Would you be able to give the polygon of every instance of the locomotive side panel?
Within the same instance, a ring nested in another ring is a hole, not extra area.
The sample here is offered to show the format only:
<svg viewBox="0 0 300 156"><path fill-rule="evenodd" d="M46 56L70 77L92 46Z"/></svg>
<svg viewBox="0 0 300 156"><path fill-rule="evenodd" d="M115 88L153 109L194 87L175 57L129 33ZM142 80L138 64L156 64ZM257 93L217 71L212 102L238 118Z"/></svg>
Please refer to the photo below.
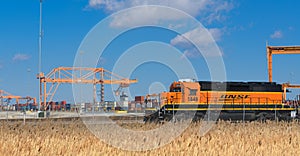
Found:
<svg viewBox="0 0 300 156"><path fill-rule="evenodd" d="M236 92L226 91L228 92L220 91L200 91L200 104L211 104L209 103L218 104L256 104L254 105L261 104L265 105L268 104L282 104L282 100L283 100L281 92Z"/></svg>

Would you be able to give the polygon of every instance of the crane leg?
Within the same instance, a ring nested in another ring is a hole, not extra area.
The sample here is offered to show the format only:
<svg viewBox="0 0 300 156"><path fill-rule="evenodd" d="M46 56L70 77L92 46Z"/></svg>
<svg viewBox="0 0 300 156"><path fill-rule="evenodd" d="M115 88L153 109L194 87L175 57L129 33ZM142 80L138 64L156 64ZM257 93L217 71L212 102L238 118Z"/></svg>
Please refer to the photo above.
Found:
<svg viewBox="0 0 300 156"><path fill-rule="evenodd" d="M101 102L103 105L104 101L104 85L105 84L101 83Z"/></svg>

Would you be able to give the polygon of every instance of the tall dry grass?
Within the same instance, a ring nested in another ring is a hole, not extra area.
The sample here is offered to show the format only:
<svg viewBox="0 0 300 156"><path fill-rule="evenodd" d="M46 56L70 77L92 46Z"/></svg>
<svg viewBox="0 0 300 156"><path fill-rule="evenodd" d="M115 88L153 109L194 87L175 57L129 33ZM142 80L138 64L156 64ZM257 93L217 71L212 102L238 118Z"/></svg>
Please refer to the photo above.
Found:
<svg viewBox="0 0 300 156"><path fill-rule="evenodd" d="M22 122L13 122L1 121L0 132L0 155L204 155L293 155L300 155L300 124L297 122L271 122L261 123L257 122L245 123L240 123L218 122L213 129L204 136L199 136L199 128L202 123L193 123L185 130L183 134L169 144L157 149L139 152L124 151L113 147L105 143L98 140L85 126L82 122L78 120L68 122L56 121L42 121L26 123L24 126ZM148 124L144 125L140 124L121 124L121 126L132 129L148 129L158 125Z"/></svg>

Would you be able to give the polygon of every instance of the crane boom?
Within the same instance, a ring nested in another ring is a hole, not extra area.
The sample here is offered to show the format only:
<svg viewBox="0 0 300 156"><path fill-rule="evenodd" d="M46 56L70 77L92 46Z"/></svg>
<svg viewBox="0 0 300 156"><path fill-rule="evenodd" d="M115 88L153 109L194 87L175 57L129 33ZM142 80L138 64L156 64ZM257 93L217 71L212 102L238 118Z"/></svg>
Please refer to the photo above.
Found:
<svg viewBox="0 0 300 156"><path fill-rule="evenodd" d="M300 46L267 46L267 52L268 70L268 74L269 82L272 82L272 55L277 54L300 54ZM286 100L286 92L287 88L300 88L300 85L296 85L288 83L284 83L282 86L284 91L283 99Z"/></svg>
<svg viewBox="0 0 300 156"><path fill-rule="evenodd" d="M101 95L100 100L101 98L101 102L104 102L104 84L121 84L124 86L128 86L132 83L136 83L138 81L135 79L128 79L120 76L102 68L95 68L75 67L57 67L59 68L55 68L45 76L45 74L40 72L37 76L38 79L40 79L40 88L43 88L40 93L41 97L40 101L43 101L42 107L43 105L46 110L48 106L47 101L52 101L54 95L59 85L63 83L76 84L93 84L96 89L96 85L100 85ZM94 88L94 103L96 100L96 91ZM51 85L48 92L47 91L47 83L51 84Z"/></svg>
<svg viewBox="0 0 300 156"><path fill-rule="evenodd" d="M273 77L272 73L273 69L272 71L272 55L279 54L300 54L300 46L267 46L267 53L268 69L268 74L269 82L272 82L272 75Z"/></svg>
<svg viewBox="0 0 300 156"><path fill-rule="evenodd" d="M3 90L0 90L0 94L1 104L2 106L3 104L4 99L6 99L6 101L15 100L16 103L14 104L19 105L20 101L22 100L26 100L25 105L27 106L31 101L32 103L32 104L36 106L37 102L36 104L36 98L34 98L27 96L25 97L13 95Z"/></svg>

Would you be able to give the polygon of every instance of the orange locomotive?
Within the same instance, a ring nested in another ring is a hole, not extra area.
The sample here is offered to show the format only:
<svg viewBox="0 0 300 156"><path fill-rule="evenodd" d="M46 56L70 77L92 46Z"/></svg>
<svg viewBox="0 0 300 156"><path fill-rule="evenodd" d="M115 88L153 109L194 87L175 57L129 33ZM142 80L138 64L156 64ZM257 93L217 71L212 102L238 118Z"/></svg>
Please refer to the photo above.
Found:
<svg viewBox="0 0 300 156"><path fill-rule="evenodd" d="M186 117L191 115L196 119L205 117L205 115L208 111L219 114L219 118L236 120L243 119L254 120L259 119L263 120L270 119L290 119L296 117L297 110L296 106L287 105L283 99L283 92L282 85L271 82L222 82L200 81L184 80L186 81L172 82L169 92L164 92L159 94L159 107L150 107L146 108L146 120L161 119L170 119L176 114L180 114ZM152 101L146 98L145 102L147 104Z"/></svg>

